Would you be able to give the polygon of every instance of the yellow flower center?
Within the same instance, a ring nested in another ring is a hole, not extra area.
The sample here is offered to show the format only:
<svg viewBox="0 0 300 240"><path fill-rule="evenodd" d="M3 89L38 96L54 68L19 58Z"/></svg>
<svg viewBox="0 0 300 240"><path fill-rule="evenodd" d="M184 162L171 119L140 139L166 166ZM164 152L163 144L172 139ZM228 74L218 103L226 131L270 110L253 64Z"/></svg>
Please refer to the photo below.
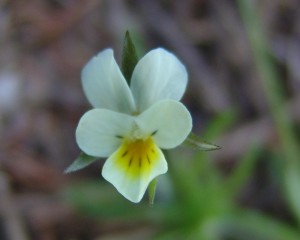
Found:
<svg viewBox="0 0 300 240"><path fill-rule="evenodd" d="M121 169L127 173L127 175L134 178L142 175L147 176L151 171L155 162L158 160L160 153L159 149L151 137L144 140L139 139L132 141L125 139L123 143L116 152L115 155L116 159L116 163Z"/></svg>

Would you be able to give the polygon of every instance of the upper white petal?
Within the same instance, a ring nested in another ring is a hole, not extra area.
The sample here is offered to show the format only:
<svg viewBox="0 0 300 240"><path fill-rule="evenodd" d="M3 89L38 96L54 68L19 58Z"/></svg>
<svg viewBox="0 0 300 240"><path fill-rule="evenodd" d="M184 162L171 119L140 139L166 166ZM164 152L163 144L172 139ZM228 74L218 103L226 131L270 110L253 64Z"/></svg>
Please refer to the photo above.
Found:
<svg viewBox="0 0 300 240"><path fill-rule="evenodd" d="M78 126L76 130L76 140L78 145L81 150L87 154L92 156L103 157L107 157L111 154L120 146L122 141L121 137L127 137L130 133L133 127L134 121L133 117L125 114L119 113L104 109L92 109L84 114L80 120Z"/></svg>
<svg viewBox="0 0 300 240"><path fill-rule="evenodd" d="M192 128L192 119L190 113L182 103L172 100L163 100L156 103L136 118L136 122L145 135L153 135L153 138L158 146L164 149L168 149L173 148L181 144L186 138L190 132Z"/></svg>
<svg viewBox="0 0 300 240"><path fill-rule="evenodd" d="M106 49L95 56L86 64L82 71L82 81L83 87L85 94L92 105L96 108L103 108L108 109L119 112L127 113L131 113L135 111L135 107L133 98L130 90L128 85L117 64L114 58L112 49Z"/></svg>
<svg viewBox="0 0 300 240"><path fill-rule="evenodd" d="M153 179L159 175L166 173L168 169L168 165L162 152L158 147L157 149L158 155L158 159L154 162L152 166L151 171L144 171L146 172L141 171L138 176L134 177L130 176L126 169L120 168L118 165L118 159L117 155L118 155L117 151L107 159L103 167L102 172L102 176L108 181L113 184L116 189L126 198L131 201L136 203L141 200L149 184Z"/></svg>
<svg viewBox="0 0 300 240"><path fill-rule="evenodd" d="M131 81L131 89L139 112L142 112L158 100L169 99L180 100L185 92L188 76L186 69L176 56L164 49L158 48L147 53L137 64L134 70Z"/></svg>

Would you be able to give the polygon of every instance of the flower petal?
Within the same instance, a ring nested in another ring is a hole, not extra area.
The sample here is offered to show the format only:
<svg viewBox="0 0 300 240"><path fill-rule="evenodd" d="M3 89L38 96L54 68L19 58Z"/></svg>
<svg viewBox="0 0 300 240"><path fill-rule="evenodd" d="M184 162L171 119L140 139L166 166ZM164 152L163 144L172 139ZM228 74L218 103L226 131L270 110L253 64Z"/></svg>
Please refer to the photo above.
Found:
<svg viewBox="0 0 300 240"><path fill-rule="evenodd" d="M106 49L95 56L86 64L82 71L82 81L83 87L85 94L92 105L96 108L103 108L108 109L119 112L127 113L131 113L135 111L135 107L133 98L128 85L119 68L114 58L112 49Z"/></svg>
<svg viewBox="0 0 300 240"><path fill-rule="evenodd" d="M78 145L82 151L89 155L99 157L106 157L113 153L122 143L122 138L129 135L134 123L133 117L123 114L104 109L92 109L84 114L80 120L78 126L76 130L76 140Z"/></svg>
<svg viewBox="0 0 300 240"><path fill-rule="evenodd" d="M138 140L135 142L131 142L125 141L113 155L108 158L103 167L102 172L103 177L108 181L113 184L116 189L126 198L131 201L136 203L141 200L150 182L157 176L166 172L168 168L164 155L154 142L152 138L145 140Z"/></svg>
<svg viewBox="0 0 300 240"><path fill-rule="evenodd" d="M139 116L137 117L136 121L141 130L146 135L152 135L154 140L159 147L164 149L168 149L173 148L181 144L186 138L190 132L192 128L192 119L190 113L182 103L172 100L163 100L158 102L153 105Z"/></svg>
<svg viewBox="0 0 300 240"><path fill-rule="evenodd" d="M188 77L187 72L183 64L179 61L175 55L163 49L159 48L149 52L139 61L134 70L131 82L131 89L139 112L142 112L158 100L169 99L180 100L185 92Z"/></svg>

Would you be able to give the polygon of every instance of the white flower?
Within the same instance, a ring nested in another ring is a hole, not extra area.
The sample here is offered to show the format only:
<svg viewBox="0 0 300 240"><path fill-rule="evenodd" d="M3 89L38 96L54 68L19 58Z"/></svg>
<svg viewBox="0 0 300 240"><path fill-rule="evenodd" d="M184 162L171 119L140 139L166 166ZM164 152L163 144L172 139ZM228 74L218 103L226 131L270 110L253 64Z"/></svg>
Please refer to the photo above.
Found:
<svg viewBox="0 0 300 240"><path fill-rule="evenodd" d="M102 169L102 174L105 179L114 185L121 194L132 202L140 202L150 182L157 176L166 172L168 168L167 163L161 149L171 149L181 144L190 132L192 127L192 120L189 112L184 105L179 102L185 91L187 80L187 73L185 68L175 56L163 49L159 48L149 52L138 62L133 72L130 86L129 87L115 60L111 49L106 49L90 60L82 71L82 82L84 91L88 99L94 108L83 115L76 130L76 140L81 150L89 155L99 157L108 157Z"/></svg>

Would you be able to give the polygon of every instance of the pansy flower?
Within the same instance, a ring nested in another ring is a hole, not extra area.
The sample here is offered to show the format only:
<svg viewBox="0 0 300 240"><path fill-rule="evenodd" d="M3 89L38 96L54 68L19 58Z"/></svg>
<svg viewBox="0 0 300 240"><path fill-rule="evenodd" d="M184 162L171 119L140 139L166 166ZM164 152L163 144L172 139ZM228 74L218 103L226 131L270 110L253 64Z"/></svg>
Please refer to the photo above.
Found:
<svg viewBox="0 0 300 240"><path fill-rule="evenodd" d="M134 69L129 86L115 60L111 49L107 49L101 52L87 63L82 72L82 83L85 95L94 108L83 115L76 130L76 140L78 145L83 152L91 156L107 158L102 169L102 176L113 185L124 197L133 202L140 202L150 182L159 175L166 173L168 168L167 162L161 149L172 149L179 145L186 139L192 128L192 120L189 112L183 104L179 102L185 91L187 83L187 71L181 62L171 53L161 48L158 48L147 53L137 64Z"/></svg>

